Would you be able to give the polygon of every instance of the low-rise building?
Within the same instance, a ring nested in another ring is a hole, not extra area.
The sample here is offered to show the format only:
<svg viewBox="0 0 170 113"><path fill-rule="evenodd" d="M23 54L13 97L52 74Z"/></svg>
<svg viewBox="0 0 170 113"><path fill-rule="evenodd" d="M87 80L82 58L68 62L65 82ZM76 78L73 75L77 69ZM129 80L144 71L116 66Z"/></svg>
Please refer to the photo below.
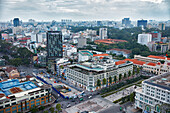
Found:
<svg viewBox="0 0 170 113"><path fill-rule="evenodd" d="M119 75L120 74L124 75L125 73L128 74L129 70L132 74L133 67L133 63L131 62L115 63L112 59L112 63L110 60L106 61L103 60L103 62L99 61L95 62L87 62L80 64L68 65L66 68L66 75L67 79L68 79L75 84L86 89L90 91L93 90L93 91L99 88L97 84L97 81L100 80L103 88L104 87L107 86L109 82L109 78L110 76L113 80L111 81L114 81L114 77L115 75L118 81ZM104 77L106 79L106 83L104 86L103 81Z"/></svg>
<svg viewBox="0 0 170 113"><path fill-rule="evenodd" d="M106 53L111 54L122 55L127 58L130 56L131 52L131 50L122 49L118 49L116 48L114 49L106 50Z"/></svg>
<svg viewBox="0 0 170 113"><path fill-rule="evenodd" d="M146 57L139 55L134 55L134 59L136 59L140 61L143 61L148 63L150 62L157 63L161 61L159 60L165 60L166 58L167 57L160 56L148 55L150 56ZM170 62L170 58L167 58L167 61Z"/></svg>
<svg viewBox="0 0 170 113"><path fill-rule="evenodd" d="M161 74L165 73L170 72L170 64L166 59L165 62L161 63L160 62L156 63L154 63L150 62L143 65L143 70L148 72L160 75Z"/></svg>
<svg viewBox="0 0 170 113"><path fill-rule="evenodd" d="M31 78L29 77L28 79L24 78L20 80L18 79L10 79L6 81L1 82L0 85L0 112L3 113L11 113L24 112L28 111L35 106L39 106L44 105L42 106L49 104L52 100L51 93L52 89L50 85L45 84L39 81L35 78Z"/></svg>
<svg viewBox="0 0 170 113"><path fill-rule="evenodd" d="M18 78L20 77L20 73L18 72L17 68L13 67L5 67L4 69L9 79L13 79Z"/></svg>
<svg viewBox="0 0 170 113"><path fill-rule="evenodd" d="M135 99L135 108L137 108L142 109L144 113L169 113L170 111L169 107L170 99L170 83L169 85L170 79L170 74L169 72L161 75L155 76L142 82L142 87L138 88L135 90L136 94Z"/></svg>

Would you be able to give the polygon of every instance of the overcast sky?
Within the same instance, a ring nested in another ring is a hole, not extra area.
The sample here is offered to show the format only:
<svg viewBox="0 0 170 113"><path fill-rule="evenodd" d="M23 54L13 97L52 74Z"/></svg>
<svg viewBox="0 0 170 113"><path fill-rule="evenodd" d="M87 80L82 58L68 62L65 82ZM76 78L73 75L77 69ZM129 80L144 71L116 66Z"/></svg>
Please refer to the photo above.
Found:
<svg viewBox="0 0 170 113"><path fill-rule="evenodd" d="M48 21L65 19L80 20L121 20L122 18L129 17L131 18L131 20L143 19L152 20L150 19L159 20L170 20L170 0L0 0L0 21L8 21L14 18L15 17L19 17L20 19L24 21L28 21L28 19L34 19L40 21L45 20L43 21Z"/></svg>

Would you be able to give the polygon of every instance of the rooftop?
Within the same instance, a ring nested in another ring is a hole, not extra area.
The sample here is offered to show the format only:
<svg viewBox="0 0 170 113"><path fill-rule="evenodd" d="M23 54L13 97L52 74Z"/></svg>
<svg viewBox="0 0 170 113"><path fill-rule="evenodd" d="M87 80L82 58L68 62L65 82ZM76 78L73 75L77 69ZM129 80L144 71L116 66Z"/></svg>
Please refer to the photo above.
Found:
<svg viewBox="0 0 170 113"><path fill-rule="evenodd" d="M144 81L144 83L145 83L156 86L162 88L166 90L169 90L170 92L170 72L166 73L161 75L155 76L151 78Z"/></svg>
<svg viewBox="0 0 170 113"><path fill-rule="evenodd" d="M128 54L132 52L131 50L123 49L113 48L115 49L110 49L106 51L108 51L112 50L125 52L126 53Z"/></svg>
<svg viewBox="0 0 170 113"><path fill-rule="evenodd" d="M0 83L0 98L4 96L9 96L7 95L18 93L29 90L37 88L38 86L34 83L31 81L21 82L20 83L18 79L11 79L13 80L9 79L6 81L4 81Z"/></svg>

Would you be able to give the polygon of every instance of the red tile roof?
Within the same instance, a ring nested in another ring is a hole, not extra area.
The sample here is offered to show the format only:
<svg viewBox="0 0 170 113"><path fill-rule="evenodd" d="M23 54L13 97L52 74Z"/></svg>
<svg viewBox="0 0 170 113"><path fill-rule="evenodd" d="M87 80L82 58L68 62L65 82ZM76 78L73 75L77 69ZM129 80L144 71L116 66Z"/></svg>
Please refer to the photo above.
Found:
<svg viewBox="0 0 170 113"><path fill-rule="evenodd" d="M110 56L107 54L93 54L94 58L96 56Z"/></svg>
<svg viewBox="0 0 170 113"><path fill-rule="evenodd" d="M125 61L130 61L137 65L142 65L146 63L147 62L140 61L136 59L125 59Z"/></svg>
<svg viewBox="0 0 170 113"><path fill-rule="evenodd" d="M4 70L9 73L13 70L17 70L17 68L13 67L8 67Z"/></svg>
<svg viewBox="0 0 170 113"><path fill-rule="evenodd" d="M148 57L152 58L161 59L165 59L166 57L159 56L149 55ZM168 59L169 59L169 58L168 57Z"/></svg>
<svg viewBox="0 0 170 113"><path fill-rule="evenodd" d="M118 65L126 63L126 61L125 60L121 60L116 62L115 61L115 65Z"/></svg>
<svg viewBox="0 0 170 113"><path fill-rule="evenodd" d="M155 66L156 66L156 64L151 62L150 62L146 65Z"/></svg>

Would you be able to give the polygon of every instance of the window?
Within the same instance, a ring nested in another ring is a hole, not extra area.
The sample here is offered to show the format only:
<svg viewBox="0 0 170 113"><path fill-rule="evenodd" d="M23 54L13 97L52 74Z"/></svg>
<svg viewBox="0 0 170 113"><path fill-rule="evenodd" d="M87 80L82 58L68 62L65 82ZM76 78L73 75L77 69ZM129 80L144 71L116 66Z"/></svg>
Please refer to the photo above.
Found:
<svg viewBox="0 0 170 113"><path fill-rule="evenodd" d="M39 98L39 95L37 95L36 98Z"/></svg>
<svg viewBox="0 0 170 113"><path fill-rule="evenodd" d="M41 104L44 104L46 102L42 101L41 100Z"/></svg>
<svg viewBox="0 0 170 113"><path fill-rule="evenodd" d="M4 106L0 106L0 109L4 108L2 107Z"/></svg>
<svg viewBox="0 0 170 113"><path fill-rule="evenodd" d="M20 106L22 105L18 105L18 108L22 107Z"/></svg>
<svg viewBox="0 0 170 113"><path fill-rule="evenodd" d="M41 98L41 100L44 100L44 98Z"/></svg>
<svg viewBox="0 0 170 113"><path fill-rule="evenodd" d="M17 110L13 110L15 111L12 111L12 113L17 113Z"/></svg>
<svg viewBox="0 0 170 113"><path fill-rule="evenodd" d="M46 100L46 104L48 101L49 100Z"/></svg>
<svg viewBox="0 0 170 113"><path fill-rule="evenodd" d="M9 108L5 110L6 112L10 111L10 108Z"/></svg>
<svg viewBox="0 0 170 113"><path fill-rule="evenodd" d="M16 105L15 107L12 107L12 110L16 109Z"/></svg>
<svg viewBox="0 0 170 113"><path fill-rule="evenodd" d="M41 97L45 95L43 94L41 94Z"/></svg>
<svg viewBox="0 0 170 113"><path fill-rule="evenodd" d="M35 105L36 104L32 104L31 107L34 107Z"/></svg>
<svg viewBox="0 0 170 113"><path fill-rule="evenodd" d="M5 107L9 107L10 105L11 104L6 104Z"/></svg>
<svg viewBox="0 0 170 113"><path fill-rule="evenodd" d="M36 103L36 105L40 105L40 103Z"/></svg>
<svg viewBox="0 0 170 113"><path fill-rule="evenodd" d="M39 102L41 100L37 99L36 102Z"/></svg>
<svg viewBox="0 0 170 113"><path fill-rule="evenodd" d="M31 101L31 104L35 103L35 101Z"/></svg>
<svg viewBox="0 0 170 113"><path fill-rule="evenodd" d="M16 105L16 102L15 102L13 103L12 104L12 105Z"/></svg>
<svg viewBox="0 0 170 113"><path fill-rule="evenodd" d="M33 97L29 98L32 100L35 98Z"/></svg>
<svg viewBox="0 0 170 113"><path fill-rule="evenodd" d="M18 112L22 111L20 110L22 109L18 109Z"/></svg>

